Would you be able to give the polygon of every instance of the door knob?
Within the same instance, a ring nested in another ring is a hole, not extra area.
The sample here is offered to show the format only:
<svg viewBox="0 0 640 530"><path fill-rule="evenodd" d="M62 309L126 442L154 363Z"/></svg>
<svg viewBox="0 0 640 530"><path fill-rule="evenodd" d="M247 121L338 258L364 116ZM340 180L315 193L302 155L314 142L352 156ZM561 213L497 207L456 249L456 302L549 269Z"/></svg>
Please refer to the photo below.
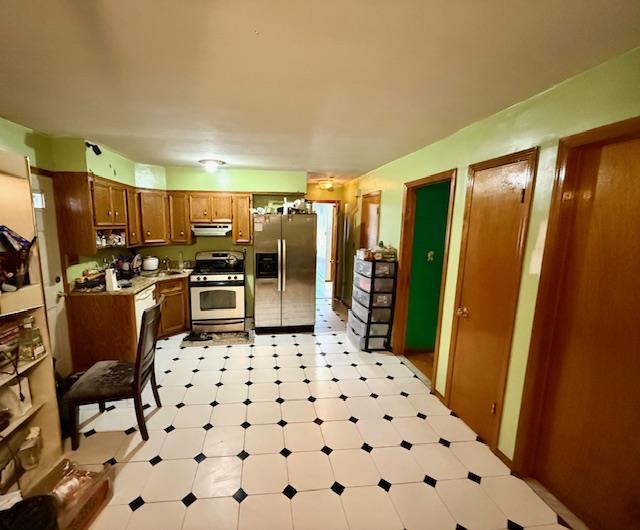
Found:
<svg viewBox="0 0 640 530"><path fill-rule="evenodd" d="M469 315L469 313L468 308L461 306L463 307L458 307L456 310L456 315L459 317L463 318L467 318Z"/></svg>

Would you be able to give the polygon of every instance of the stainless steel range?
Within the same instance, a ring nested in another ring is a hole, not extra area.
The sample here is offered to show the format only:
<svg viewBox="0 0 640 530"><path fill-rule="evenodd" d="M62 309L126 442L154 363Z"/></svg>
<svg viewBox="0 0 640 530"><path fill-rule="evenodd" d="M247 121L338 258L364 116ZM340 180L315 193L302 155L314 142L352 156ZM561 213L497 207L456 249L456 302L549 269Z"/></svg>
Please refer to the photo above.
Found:
<svg viewBox="0 0 640 530"><path fill-rule="evenodd" d="M191 314L191 328L193 332L244 331L245 323L245 278L244 274L245 256L243 252L227 251L202 251L196 253L196 265L189 278Z"/></svg>

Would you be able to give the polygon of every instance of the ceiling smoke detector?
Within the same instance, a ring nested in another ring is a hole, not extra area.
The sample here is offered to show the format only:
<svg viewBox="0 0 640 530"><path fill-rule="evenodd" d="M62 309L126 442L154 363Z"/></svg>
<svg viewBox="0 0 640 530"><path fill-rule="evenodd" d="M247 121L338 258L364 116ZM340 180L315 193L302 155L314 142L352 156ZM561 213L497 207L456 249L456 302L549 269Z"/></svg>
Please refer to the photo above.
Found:
<svg viewBox="0 0 640 530"><path fill-rule="evenodd" d="M216 172L221 166L225 165L225 162L221 160L209 159L202 159L204 160L199 160L199 164L208 172Z"/></svg>

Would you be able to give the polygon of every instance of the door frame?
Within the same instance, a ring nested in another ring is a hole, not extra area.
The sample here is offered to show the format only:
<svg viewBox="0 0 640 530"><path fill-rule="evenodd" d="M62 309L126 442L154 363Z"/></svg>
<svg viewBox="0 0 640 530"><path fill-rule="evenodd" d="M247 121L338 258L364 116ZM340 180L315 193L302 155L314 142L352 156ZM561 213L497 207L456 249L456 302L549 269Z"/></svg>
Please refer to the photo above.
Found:
<svg viewBox="0 0 640 530"><path fill-rule="evenodd" d="M332 299L336 299L336 288L338 284L340 274L341 252L339 223L340 225L341 200L335 199L311 199L310 203L323 203L334 204L334 211L332 223L332 252L335 256L335 259L332 265L332 273L333 277L332 286Z"/></svg>
<svg viewBox="0 0 640 530"><path fill-rule="evenodd" d="M528 149L469 165L461 246L458 271L456 281L455 308L460 307L465 269L466 256L468 247L469 225L475 178L476 172L524 161L528 162L529 168L525 190L524 201L525 210L521 218L522 227L518 244L516 261L519 272L520 270L514 309L506 350L507 359L499 379L501 383L498 391L496 416L498 420L489 440L484 440L491 449L496 450L502 416L507 375L510 362L514 327L519 297L519 291L522 279L522 269L527 238L533 193L535 186L539 148L537 146ZM459 320L454 313L446 380L445 404L450 405L455 362L456 345L459 328Z"/></svg>
<svg viewBox="0 0 640 530"><path fill-rule="evenodd" d="M409 284L413 257L413 240L415 224L417 190L441 182L450 181L443 262L443 268L441 280L434 354L434 370L432 376L432 386L435 390L437 358L438 359L445 285L449 253L451 229L455 196L457 169L451 169L439 173L433 174L423 178L405 183L403 195L402 218L396 293L396 299L394 315L394 324L392 332L392 351L397 354L406 354L406 348L405 344L408 310Z"/></svg>
<svg viewBox="0 0 640 530"><path fill-rule="evenodd" d="M540 422L544 408L544 400L540 398L546 391L546 375L551 368L552 362L551 350L556 323L555 317L559 300L562 272L570 236L569 231L569 222L574 208L566 207L565 194L571 193L579 176L576 165L580 150L584 147L600 143L624 139L640 133L640 116L611 124L560 139L549 216L549 221L544 248L539 285L530 342L513 462L513 469L517 474L531 476L535 467Z"/></svg>
<svg viewBox="0 0 640 530"><path fill-rule="evenodd" d="M364 198L374 197L378 196L380 199L378 206L377 231L378 235L376 245L379 240L380 230L380 221L381 217L380 213L381 207L381 198L382 190L378 190L367 192L362 194L361 199L360 231L359 236L359 247L362 247L364 238L364 225L362 221L362 217L364 212Z"/></svg>

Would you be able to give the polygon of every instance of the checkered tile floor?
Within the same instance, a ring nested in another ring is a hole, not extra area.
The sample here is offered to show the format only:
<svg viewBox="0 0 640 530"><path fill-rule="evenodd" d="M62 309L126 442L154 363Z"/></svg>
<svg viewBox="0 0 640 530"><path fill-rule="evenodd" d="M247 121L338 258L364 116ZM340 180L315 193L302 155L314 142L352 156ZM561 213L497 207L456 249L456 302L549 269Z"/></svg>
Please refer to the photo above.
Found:
<svg viewBox="0 0 640 530"><path fill-rule="evenodd" d="M156 365L163 408L155 409L149 389L144 392L150 440L144 443L137 432L133 408L129 402L111 403L102 415L93 407L81 408L82 435L80 449L67 455L83 464L113 463L117 471L113 498L92 527L96 529L206 529L315 530L472 529L536 528L540 530L560 529L556 516L523 482L515 478L462 421L452 415L399 358L390 354L361 352L350 345L342 331L300 335L257 336L255 345L180 349L180 336L159 342Z"/></svg>

